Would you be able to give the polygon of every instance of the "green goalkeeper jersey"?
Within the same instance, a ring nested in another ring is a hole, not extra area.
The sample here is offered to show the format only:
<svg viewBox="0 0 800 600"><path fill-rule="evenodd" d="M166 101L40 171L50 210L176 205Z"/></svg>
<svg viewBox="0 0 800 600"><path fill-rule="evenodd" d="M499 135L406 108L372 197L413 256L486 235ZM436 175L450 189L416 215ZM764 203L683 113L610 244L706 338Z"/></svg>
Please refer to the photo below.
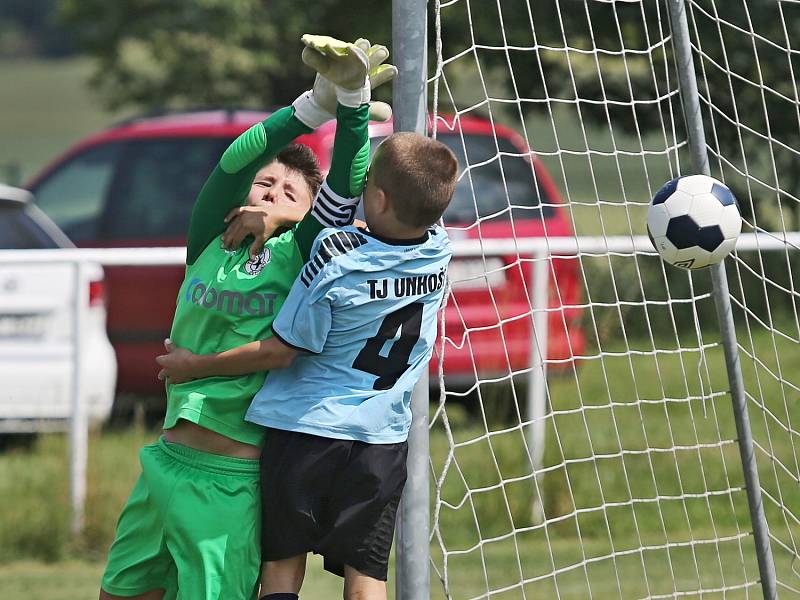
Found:
<svg viewBox="0 0 800 600"><path fill-rule="evenodd" d="M176 345L197 354L216 353L271 336L271 325L309 254L315 237L325 226L311 212L292 229L267 241L261 254L252 260L247 242L235 251L225 251L221 242L224 215L244 202L256 173L296 137L311 130L296 118L290 106L249 129L230 145L200 192L192 214L188 235L186 275L178 294L171 338ZM264 382L266 372L237 376L215 376L167 386L167 407L164 428L169 430L182 418L243 443L262 445L264 428L244 421L244 415L252 399ZM330 173L326 181L337 194L351 197L360 194L368 151L368 105L353 109L338 107L338 124Z"/></svg>

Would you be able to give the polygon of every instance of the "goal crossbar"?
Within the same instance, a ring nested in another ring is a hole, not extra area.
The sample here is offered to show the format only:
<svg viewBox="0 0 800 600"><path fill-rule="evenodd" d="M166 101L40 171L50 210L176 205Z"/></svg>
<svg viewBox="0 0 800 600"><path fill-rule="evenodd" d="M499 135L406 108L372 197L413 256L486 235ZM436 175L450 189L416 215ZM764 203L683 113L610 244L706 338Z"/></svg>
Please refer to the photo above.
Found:
<svg viewBox="0 0 800 600"><path fill-rule="evenodd" d="M517 255L522 256L533 255L540 259L551 255L559 258L584 255L627 254L638 253L657 255L647 235L635 236L581 237L534 237L511 239L456 239L451 242L454 257L509 256ZM185 264L186 247L156 247L152 248L91 248L28 250L0 250L0 263L12 263L91 262L106 266L179 266ZM794 250L800 249L800 232L772 233L761 232L744 234L738 238L736 252Z"/></svg>

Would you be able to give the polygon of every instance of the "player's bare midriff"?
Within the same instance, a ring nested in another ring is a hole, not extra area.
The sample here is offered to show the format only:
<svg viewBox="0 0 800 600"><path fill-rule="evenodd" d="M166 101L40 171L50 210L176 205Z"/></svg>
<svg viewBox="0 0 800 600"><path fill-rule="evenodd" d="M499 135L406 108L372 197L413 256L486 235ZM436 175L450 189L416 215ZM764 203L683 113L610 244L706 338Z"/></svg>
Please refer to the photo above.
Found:
<svg viewBox="0 0 800 600"><path fill-rule="evenodd" d="M182 445L205 452L231 457L253 459L258 459L260 455L260 448L256 446L237 441L183 419L179 419L175 426L163 431L163 436L166 441Z"/></svg>

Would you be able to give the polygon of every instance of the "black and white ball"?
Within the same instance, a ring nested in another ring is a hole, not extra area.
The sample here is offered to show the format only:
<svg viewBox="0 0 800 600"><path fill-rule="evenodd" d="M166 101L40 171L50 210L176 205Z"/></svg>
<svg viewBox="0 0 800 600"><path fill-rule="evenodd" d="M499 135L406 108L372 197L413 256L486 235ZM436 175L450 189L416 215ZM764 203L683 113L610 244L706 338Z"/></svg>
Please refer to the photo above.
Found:
<svg viewBox="0 0 800 600"><path fill-rule="evenodd" d="M655 194L648 209L647 222L648 235L663 260L671 265L687 269L697 269L721 262L734 248L742 226L742 221L737 202L729 188L714 178L704 175L690 175L676 178L668 182Z"/></svg>

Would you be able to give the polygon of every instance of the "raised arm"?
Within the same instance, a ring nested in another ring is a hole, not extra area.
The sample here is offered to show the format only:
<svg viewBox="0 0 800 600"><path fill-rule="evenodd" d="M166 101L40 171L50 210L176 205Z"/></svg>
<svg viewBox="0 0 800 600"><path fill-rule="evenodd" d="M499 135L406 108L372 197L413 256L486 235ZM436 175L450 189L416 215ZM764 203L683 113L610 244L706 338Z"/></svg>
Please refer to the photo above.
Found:
<svg viewBox="0 0 800 600"><path fill-rule="evenodd" d="M323 185L315 199L311 210L295 228L295 240L301 253L303 262L309 259L314 240L324 227L339 227L352 224L355 217L356 209L363 188L369 160L369 139L368 135L369 105L364 103L354 107L339 104L337 111L337 127L330 170Z"/></svg>
<svg viewBox="0 0 800 600"><path fill-rule="evenodd" d="M391 116L391 107L383 103L370 102L372 89L392 79L397 73L396 67L385 63L389 52L383 45L371 45L368 40L360 39L351 45L325 36L306 36L302 38L306 47L303 52L303 61L319 73L314 88L323 105L330 107L335 100L337 125L330 171L309 213L295 228L295 239L304 261L308 261L315 238L324 227L342 227L353 223L359 198L363 190L370 154L368 130L369 119L386 120ZM366 74L364 70L364 59L366 63ZM348 51L350 58L344 56Z"/></svg>

